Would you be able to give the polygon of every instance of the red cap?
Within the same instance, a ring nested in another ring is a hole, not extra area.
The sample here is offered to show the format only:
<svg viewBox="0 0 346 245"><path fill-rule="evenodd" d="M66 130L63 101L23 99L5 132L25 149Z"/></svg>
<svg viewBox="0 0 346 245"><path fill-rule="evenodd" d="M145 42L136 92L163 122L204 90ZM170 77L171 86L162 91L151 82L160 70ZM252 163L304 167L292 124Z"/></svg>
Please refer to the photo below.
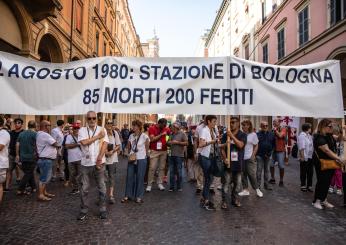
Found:
<svg viewBox="0 0 346 245"><path fill-rule="evenodd" d="M73 129L80 129L80 124L78 123L73 123L72 126Z"/></svg>

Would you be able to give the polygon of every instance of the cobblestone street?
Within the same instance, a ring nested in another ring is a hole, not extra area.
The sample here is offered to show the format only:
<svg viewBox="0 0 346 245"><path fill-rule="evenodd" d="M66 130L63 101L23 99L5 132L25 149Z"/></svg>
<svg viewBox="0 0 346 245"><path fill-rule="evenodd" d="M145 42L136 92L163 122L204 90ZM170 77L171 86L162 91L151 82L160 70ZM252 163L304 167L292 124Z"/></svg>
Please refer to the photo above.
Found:
<svg viewBox="0 0 346 245"><path fill-rule="evenodd" d="M68 196L69 189L62 187L62 182L50 183L50 190L57 195L50 203L43 203L37 202L35 196L16 197L13 191L5 194L4 201L0 213L0 244L7 244L345 244L346 236L346 209L341 208L342 198L335 195L329 195L329 200L338 207L333 210L316 210L311 205L313 193L303 193L299 191L298 161L292 161L286 169L285 188L274 186L274 191L264 192L264 198L258 199L253 191L250 196L241 198L242 207L238 208L231 207L227 212L220 209L220 194L217 190L215 197L218 209L215 213L199 208L199 197L195 195L193 185L185 182L183 192L161 192L155 189L144 197L145 203L141 205L133 203L125 204L120 203L124 188L126 164L122 161L118 166L118 171L116 177L116 204L109 207L109 218L102 222L98 217L97 208L94 204L86 220L82 222L76 220L79 210L79 196Z"/></svg>

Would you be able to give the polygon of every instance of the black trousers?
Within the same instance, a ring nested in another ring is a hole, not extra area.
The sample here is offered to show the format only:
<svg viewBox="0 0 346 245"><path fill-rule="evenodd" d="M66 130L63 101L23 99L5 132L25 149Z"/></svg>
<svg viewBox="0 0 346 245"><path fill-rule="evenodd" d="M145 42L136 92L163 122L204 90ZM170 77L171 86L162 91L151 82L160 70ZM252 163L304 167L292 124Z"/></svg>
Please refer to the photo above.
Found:
<svg viewBox="0 0 346 245"><path fill-rule="evenodd" d="M36 162L27 162L23 161L22 164L22 169L24 173L24 175L19 185L19 191L24 191L28 183L30 185L32 189L36 189L36 185L34 175L34 171L36 166Z"/></svg>
<svg viewBox="0 0 346 245"><path fill-rule="evenodd" d="M326 199L331 180L335 171L334 169L329 170L325 170L321 171L321 168L320 163L318 159L317 158L314 162L315 169L316 171L317 181L315 189L314 202L318 199L322 202Z"/></svg>
<svg viewBox="0 0 346 245"><path fill-rule="evenodd" d="M302 188L303 186L308 187L312 187L313 171L313 164L312 159L308 159L307 161L300 161L300 178Z"/></svg>

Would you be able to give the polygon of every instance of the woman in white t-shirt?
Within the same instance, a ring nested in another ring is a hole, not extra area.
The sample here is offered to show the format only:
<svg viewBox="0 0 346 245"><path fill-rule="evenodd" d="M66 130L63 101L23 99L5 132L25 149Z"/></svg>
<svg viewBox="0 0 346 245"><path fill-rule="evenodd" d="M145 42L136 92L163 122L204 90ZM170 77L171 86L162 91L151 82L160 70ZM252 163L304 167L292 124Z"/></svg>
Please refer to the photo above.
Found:
<svg viewBox="0 0 346 245"><path fill-rule="evenodd" d="M106 184L108 185L108 189L109 203L111 204L115 204L114 193L115 177L116 167L115 163L119 162L118 161L118 152L120 148L121 142L120 143L120 138L117 132L113 130L113 123L110 119L106 123L105 127L109 139L109 143L105 154L106 158L105 173Z"/></svg>
<svg viewBox="0 0 346 245"><path fill-rule="evenodd" d="M199 161L203 172L204 178L204 182L201 202L201 206L207 210L215 210L215 205L211 202L210 197L210 187L212 180L211 165L211 161L212 155L215 151L217 140L217 132L215 132L215 127L217 120L216 116L212 115L207 115L205 118L205 127L200 131L199 136L199 151L200 157Z"/></svg>
<svg viewBox="0 0 346 245"><path fill-rule="evenodd" d="M126 203L130 200L133 200L137 203L143 203L144 187L144 176L146 171L148 150L149 150L149 137L141 131L143 126L142 122L138 120L134 120L132 123L132 126L134 133L130 135L128 142L127 149L128 147L129 156L133 154L136 156L136 161L128 161L127 175L126 182L125 197L121 201L122 203Z"/></svg>
<svg viewBox="0 0 346 245"><path fill-rule="evenodd" d="M245 146L245 150L244 157L245 166L243 166L243 172L242 179L243 191L237 194L240 196L246 196L250 195L248 188L248 180L249 178L252 188L255 190L258 197L263 197L263 194L259 188L257 181L257 166L256 157L258 146L259 141L256 133L254 132L252 122L249 120L245 120L241 123L243 132L247 134L247 142Z"/></svg>

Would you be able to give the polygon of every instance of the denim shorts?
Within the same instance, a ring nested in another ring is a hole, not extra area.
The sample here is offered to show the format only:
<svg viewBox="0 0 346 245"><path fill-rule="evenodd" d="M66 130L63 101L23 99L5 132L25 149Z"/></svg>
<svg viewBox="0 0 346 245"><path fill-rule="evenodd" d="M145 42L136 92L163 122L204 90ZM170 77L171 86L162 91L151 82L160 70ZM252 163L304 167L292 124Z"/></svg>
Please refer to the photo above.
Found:
<svg viewBox="0 0 346 245"><path fill-rule="evenodd" d="M273 154L273 158L271 163L271 167L274 167L275 165L276 160L278 162L278 166L280 169L284 169L285 165L285 152L274 152Z"/></svg>
<svg viewBox="0 0 346 245"><path fill-rule="evenodd" d="M42 183L45 184L49 182L52 176L52 168L54 160L52 159L39 159L37 163L38 166L40 170L40 176L39 180L41 184Z"/></svg>

